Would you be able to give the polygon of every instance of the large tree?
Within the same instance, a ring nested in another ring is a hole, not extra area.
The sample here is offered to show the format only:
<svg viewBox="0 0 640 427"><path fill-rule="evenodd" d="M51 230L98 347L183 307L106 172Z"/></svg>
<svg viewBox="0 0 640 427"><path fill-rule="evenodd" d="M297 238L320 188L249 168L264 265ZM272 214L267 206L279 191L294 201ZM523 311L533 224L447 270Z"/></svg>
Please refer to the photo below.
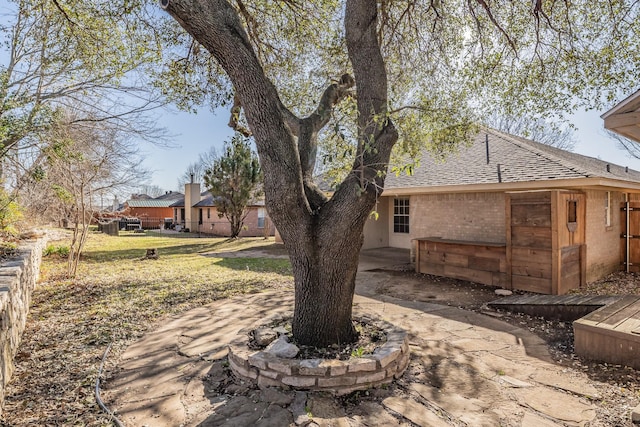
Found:
<svg viewBox="0 0 640 427"><path fill-rule="evenodd" d="M301 343L319 345L352 341L356 335L350 319L363 226L382 190L391 154L398 140L403 151L415 155L419 143L426 143L437 152L446 151L471 135L475 111L493 111L499 107L509 116L517 112L538 117L549 111L567 111L578 106L597 107L640 76L639 58L638 9L633 2L554 2L424 1L328 0L313 2L290 0L267 2L244 0L163 0L163 6L196 41L209 52L232 85L225 89L233 92L232 125L240 127L244 119L255 139L263 172L267 208L290 254L295 281L294 337ZM312 179L320 137L347 141L341 155L350 158L350 171L330 198L318 190ZM309 92L330 75L339 76L325 89L311 114L307 113L314 97Z"/></svg>

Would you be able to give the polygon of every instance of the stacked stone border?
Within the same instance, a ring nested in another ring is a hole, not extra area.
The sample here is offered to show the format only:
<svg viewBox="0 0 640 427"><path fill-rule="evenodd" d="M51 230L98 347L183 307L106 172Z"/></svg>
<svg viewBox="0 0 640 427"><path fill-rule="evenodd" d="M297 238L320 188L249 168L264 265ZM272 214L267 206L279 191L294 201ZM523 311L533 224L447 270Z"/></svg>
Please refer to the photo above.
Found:
<svg viewBox="0 0 640 427"><path fill-rule="evenodd" d="M43 250L46 244L46 238L20 242L17 255L0 263L0 414L4 403L6 386L15 370L14 358L17 353L26 324L32 292L35 288L39 273Z"/></svg>
<svg viewBox="0 0 640 427"><path fill-rule="evenodd" d="M303 390L325 391L337 395L343 395L359 390L364 390L389 383L401 377L408 365L410 357L408 336L405 331L385 321L361 315L358 320L371 324L383 330L387 340L371 354L351 358L347 360L327 359L289 359L279 358L263 351L250 350L248 346L249 338L246 330L239 331L239 337L229 345L229 363L233 372L240 378L262 386L274 386L287 389L292 388Z"/></svg>

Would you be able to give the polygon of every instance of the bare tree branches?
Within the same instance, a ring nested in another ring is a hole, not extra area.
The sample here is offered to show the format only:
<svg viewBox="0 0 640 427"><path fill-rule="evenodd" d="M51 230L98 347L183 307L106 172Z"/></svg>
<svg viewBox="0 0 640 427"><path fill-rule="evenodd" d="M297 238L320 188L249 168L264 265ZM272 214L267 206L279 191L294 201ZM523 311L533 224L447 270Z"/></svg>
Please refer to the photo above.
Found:
<svg viewBox="0 0 640 427"><path fill-rule="evenodd" d="M635 158L640 159L640 144L609 130L606 130L607 136L616 141L618 147L626 151L630 156Z"/></svg>
<svg viewBox="0 0 640 427"><path fill-rule="evenodd" d="M10 151L29 146L55 122L59 109L76 107L76 123L94 121L113 121L121 128L128 127L133 134L153 142L163 142L162 132L156 125L150 126L148 112L164 105L165 101L131 77L124 84L122 80L148 61L154 55L136 47L125 54L124 37L118 37L123 29L120 21L114 22L109 18L110 12L105 10L105 16L82 15L87 5L80 3L75 17L70 16L63 4L56 0L39 3L17 0L16 16L0 25L8 37L6 41L10 49L7 67L0 66L0 135L0 159ZM105 30L98 46L95 33ZM81 14L87 22L80 22ZM23 145L22 140L30 141ZM126 35L135 37L134 33Z"/></svg>

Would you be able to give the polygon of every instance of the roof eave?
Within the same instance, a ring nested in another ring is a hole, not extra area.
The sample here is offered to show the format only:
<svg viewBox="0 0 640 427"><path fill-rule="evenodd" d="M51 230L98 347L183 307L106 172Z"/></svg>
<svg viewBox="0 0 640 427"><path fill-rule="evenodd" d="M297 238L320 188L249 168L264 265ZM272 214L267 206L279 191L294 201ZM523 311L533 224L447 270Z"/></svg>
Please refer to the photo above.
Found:
<svg viewBox="0 0 640 427"><path fill-rule="evenodd" d="M634 93L623 100L617 104L609 110L600 116L602 119L606 119L611 116L618 113L634 111L640 108L640 89Z"/></svg>
<svg viewBox="0 0 640 427"><path fill-rule="evenodd" d="M408 187L385 188L381 196L399 196L432 193L456 193L522 191L546 189L589 189L614 190L627 192L640 193L640 183L616 179L600 177L595 177L591 178L562 179L554 180L497 183L465 184L459 185Z"/></svg>

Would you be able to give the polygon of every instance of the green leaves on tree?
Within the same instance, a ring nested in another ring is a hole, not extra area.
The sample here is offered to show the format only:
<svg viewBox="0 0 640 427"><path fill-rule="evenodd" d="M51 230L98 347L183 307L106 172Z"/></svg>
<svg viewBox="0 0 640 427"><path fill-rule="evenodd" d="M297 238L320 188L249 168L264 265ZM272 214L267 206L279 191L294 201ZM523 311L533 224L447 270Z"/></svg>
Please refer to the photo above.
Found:
<svg viewBox="0 0 640 427"><path fill-rule="evenodd" d="M259 186L262 180L262 175L257 155L251 150L250 141L237 132L230 141L225 142L222 155L214 161L212 167L205 172L204 180L207 188L211 194L220 217L225 217L231 224L231 237L238 237L242 229L244 220L248 212L247 207L251 202L255 202L261 194Z"/></svg>

